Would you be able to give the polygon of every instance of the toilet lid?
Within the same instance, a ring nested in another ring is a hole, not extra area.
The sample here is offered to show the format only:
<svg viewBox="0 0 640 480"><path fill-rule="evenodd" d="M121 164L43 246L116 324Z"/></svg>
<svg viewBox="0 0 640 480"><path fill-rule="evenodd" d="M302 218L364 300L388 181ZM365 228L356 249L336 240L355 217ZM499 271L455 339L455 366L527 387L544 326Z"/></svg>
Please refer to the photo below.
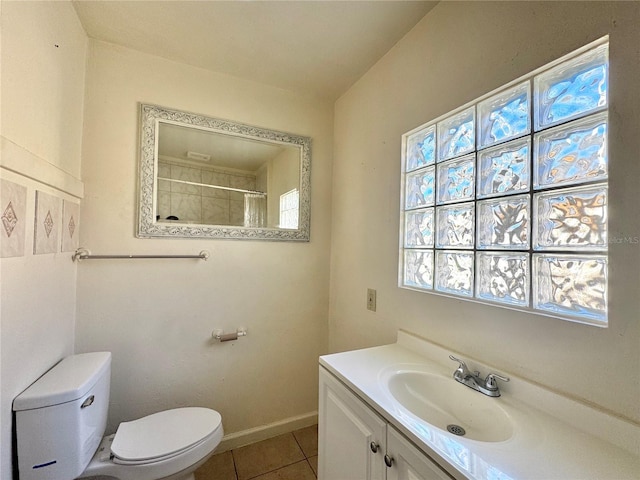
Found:
<svg viewBox="0 0 640 480"><path fill-rule="evenodd" d="M125 461L151 461L174 455L200 442L221 426L221 417L219 413L211 409L198 407L186 407L159 412L130 422L124 422L119 425L110 449L114 456Z"/></svg>

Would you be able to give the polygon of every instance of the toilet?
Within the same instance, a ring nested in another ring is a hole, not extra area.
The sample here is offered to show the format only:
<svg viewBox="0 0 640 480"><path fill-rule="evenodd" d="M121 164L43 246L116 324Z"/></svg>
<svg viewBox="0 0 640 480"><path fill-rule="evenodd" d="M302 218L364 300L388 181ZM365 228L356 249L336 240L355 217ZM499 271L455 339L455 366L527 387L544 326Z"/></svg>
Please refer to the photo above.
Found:
<svg viewBox="0 0 640 480"><path fill-rule="evenodd" d="M103 437L106 427L110 390L111 354L107 352L93 352L66 357L13 400L13 409L15 413L18 467L20 480L70 480L78 478L108 478L120 480L194 480L193 472L209 458L222 439L223 431L220 414L212 409L197 407L176 408L156 413L119 425L115 434Z"/></svg>

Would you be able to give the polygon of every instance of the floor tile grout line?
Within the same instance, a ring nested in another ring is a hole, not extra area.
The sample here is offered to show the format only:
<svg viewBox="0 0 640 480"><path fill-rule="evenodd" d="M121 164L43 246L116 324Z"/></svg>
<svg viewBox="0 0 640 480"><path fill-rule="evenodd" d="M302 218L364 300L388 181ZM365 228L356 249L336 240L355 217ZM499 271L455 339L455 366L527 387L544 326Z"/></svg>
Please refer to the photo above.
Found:
<svg viewBox="0 0 640 480"><path fill-rule="evenodd" d="M306 459L308 465L312 472L315 478L317 479L317 475L311 464L311 461L310 463L309 458Z"/></svg>
<svg viewBox="0 0 640 480"><path fill-rule="evenodd" d="M306 460L306 455L300 446L300 445L293 432L287 433L293 437L294 441L298 447L301 454L303 458L281 466L275 469L266 471L248 478L244 480L251 480L267 474L272 473L281 469ZM239 480L239 473L238 475L235 459L233 456L233 449L232 451L232 456L234 459L234 466L236 469L236 478ZM260 443L259 441L255 443ZM270 439L264 440L266 441ZM254 445L255 444L249 444Z"/></svg>
<svg viewBox="0 0 640 480"><path fill-rule="evenodd" d="M280 470L288 467L295 464L305 462L308 464L308 460L305 458L286 465L281 466L273 470L267 471L262 473L246 479L247 480L253 480L267 474L276 472ZM313 472L313 470L309 464L309 466L312 470Z"/></svg>
<svg viewBox="0 0 640 480"><path fill-rule="evenodd" d="M231 449L230 451L232 458L234 469L235 476L235 480L238 480L239 477L237 469L235 457L233 451L234 453L234 449Z"/></svg>
<svg viewBox="0 0 640 480"><path fill-rule="evenodd" d="M304 450L301 444L298 440L295 434L295 431L290 433L294 434L293 435L295 440L303 454L307 460L312 457L315 456L317 456L317 451L315 455L308 456L307 454Z"/></svg>
<svg viewBox="0 0 640 480"><path fill-rule="evenodd" d="M295 430L294 432L291 432L295 440L303 454L307 463L315 478L317 478L317 475L311 464L310 459L310 458L305 451L302 446L300 442L295 434ZM317 456L317 452L316 455L314 456Z"/></svg>
<svg viewBox="0 0 640 480"><path fill-rule="evenodd" d="M281 466L276 469L270 470L248 478L244 480L250 480L255 479L263 475L269 474L298 463L305 462L310 469L316 479L317 475L311 464L310 458L317 456L317 452L315 455L309 456L307 454L304 450L300 442L296 436L294 431L288 433L293 436L293 438L301 453L303 458ZM236 460L234 452L238 449L230 449L229 452L230 452L233 465L235 480L239 480L240 477L239 474Z"/></svg>
<svg viewBox="0 0 640 480"><path fill-rule="evenodd" d="M295 434L295 432L291 432L295 441L303 455L305 459L308 459L306 452L305 452Z"/></svg>

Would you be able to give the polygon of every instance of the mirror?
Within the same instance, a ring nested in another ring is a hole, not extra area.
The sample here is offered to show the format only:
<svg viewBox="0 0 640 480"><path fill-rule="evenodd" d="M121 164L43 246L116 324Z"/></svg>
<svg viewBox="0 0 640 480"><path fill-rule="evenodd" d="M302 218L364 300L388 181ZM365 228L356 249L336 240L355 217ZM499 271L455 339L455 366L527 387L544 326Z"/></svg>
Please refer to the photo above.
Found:
<svg viewBox="0 0 640 480"><path fill-rule="evenodd" d="M309 241L311 142L310 138L142 103L141 112L138 236L142 238L161 237L257 239L303 241Z"/></svg>

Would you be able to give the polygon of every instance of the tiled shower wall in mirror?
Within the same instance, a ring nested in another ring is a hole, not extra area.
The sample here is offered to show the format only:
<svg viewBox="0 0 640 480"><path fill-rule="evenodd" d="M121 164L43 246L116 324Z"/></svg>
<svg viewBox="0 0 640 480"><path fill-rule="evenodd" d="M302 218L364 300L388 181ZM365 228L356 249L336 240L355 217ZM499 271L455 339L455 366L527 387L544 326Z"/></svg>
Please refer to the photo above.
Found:
<svg viewBox="0 0 640 480"><path fill-rule="evenodd" d="M162 221L170 220L186 223L221 225L244 225L244 194L239 192L171 182L164 180L158 180L158 207L157 214ZM257 190L261 181L259 173L232 171L217 168L203 167L190 167L161 160L158 164L158 177L248 190Z"/></svg>

